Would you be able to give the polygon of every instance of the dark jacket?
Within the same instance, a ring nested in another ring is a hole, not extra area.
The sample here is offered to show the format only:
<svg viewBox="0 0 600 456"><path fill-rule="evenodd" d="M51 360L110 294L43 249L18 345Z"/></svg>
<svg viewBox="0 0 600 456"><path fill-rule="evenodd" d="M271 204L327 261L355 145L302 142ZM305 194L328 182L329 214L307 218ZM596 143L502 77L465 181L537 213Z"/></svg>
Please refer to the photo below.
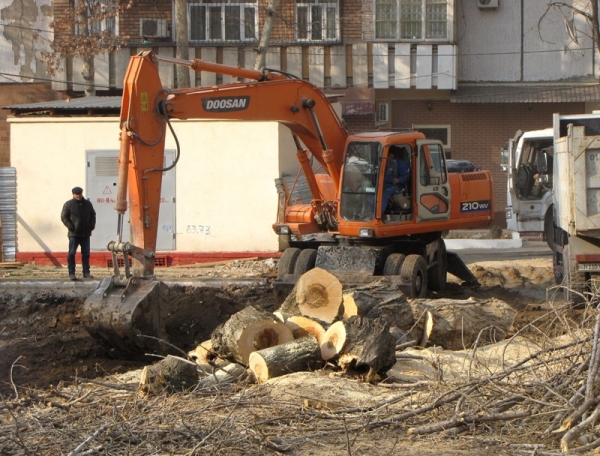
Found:
<svg viewBox="0 0 600 456"><path fill-rule="evenodd" d="M91 202L87 199L77 200L74 198L64 203L61 215L61 220L68 230L68 237L87 237L91 236L92 232L95 228L96 222L96 213Z"/></svg>

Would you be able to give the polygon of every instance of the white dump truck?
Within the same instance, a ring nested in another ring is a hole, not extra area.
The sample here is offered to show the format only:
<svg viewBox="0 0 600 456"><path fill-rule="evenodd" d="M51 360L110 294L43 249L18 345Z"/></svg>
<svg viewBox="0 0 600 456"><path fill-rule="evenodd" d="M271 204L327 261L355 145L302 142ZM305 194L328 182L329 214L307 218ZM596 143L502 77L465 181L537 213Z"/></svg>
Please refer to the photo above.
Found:
<svg viewBox="0 0 600 456"><path fill-rule="evenodd" d="M513 231L521 233L542 233L549 245L553 249L552 201L552 175L547 173L539 173L537 169L538 157L543 149L546 153L550 153L553 146L553 128L523 132L519 130L514 137L507 142L502 150L502 168L507 174L507 196L506 219L507 229Z"/></svg>
<svg viewBox="0 0 600 456"><path fill-rule="evenodd" d="M554 242L555 240L553 267L557 283L563 283L566 287L566 299L580 301L587 293L597 291L597 284L600 279L600 113L571 116L553 115L554 150L553 165L553 204ZM542 154L538 162L538 168L549 168L549 155Z"/></svg>

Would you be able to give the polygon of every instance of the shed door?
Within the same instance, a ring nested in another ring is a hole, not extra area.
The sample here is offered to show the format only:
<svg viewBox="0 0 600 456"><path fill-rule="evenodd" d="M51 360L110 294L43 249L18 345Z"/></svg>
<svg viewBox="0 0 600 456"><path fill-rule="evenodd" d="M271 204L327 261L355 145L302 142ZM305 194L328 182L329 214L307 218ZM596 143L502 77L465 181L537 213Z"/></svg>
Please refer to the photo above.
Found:
<svg viewBox="0 0 600 456"><path fill-rule="evenodd" d="M86 150L87 166L86 187L83 195L93 203L97 216L96 228L91 238L91 249L105 251L109 242L116 240L118 217L118 213L113 209L116 201L118 170L118 162L119 150ZM175 168L163 173L157 245L157 251L175 250ZM130 241L129 213L127 210L124 217L123 242ZM171 165L174 159L175 150L165 150L165 166Z"/></svg>

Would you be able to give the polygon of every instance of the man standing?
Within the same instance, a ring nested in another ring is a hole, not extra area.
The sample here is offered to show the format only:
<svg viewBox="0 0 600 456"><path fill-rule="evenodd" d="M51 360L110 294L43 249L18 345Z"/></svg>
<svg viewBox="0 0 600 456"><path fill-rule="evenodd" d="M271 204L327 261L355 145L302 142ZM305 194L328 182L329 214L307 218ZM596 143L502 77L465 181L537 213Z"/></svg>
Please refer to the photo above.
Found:
<svg viewBox="0 0 600 456"><path fill-rule="evenodd" d="M68 256L68 266L69 278L76 281L75 268L75 255L78 247L80 246L81 250L83 277L87 279L91 279L89 259L90 259L90 239L92 232L95 228L96 220L96 214L91 202L83 197L83 189L75 186L72 190L73 198L67 201L63 206L61 216L61 220L68 230L69 245Z"/></svg>

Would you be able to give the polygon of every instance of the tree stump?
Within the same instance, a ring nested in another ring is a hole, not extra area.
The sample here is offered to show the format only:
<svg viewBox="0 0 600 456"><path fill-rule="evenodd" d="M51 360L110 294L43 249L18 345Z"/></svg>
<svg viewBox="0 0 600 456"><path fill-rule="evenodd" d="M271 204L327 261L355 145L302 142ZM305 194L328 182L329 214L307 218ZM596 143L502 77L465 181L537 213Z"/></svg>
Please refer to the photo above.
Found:
<svg viewBox="0 0 600 456"><path fill-rule="evenodd" d="M271 347L254 352L250 355L249 368L253 373L259 384L273 378L295 372L308 371L318 369L322 367L323 363L320 346L316 339L312 335L308 335L283 344Z"/></svg>
<svg viewBox="0 0 600 456"><path fill-rule="evenodd" d="M331 323L341 316L342 292L342 285L338 278L332 274L320 268L313 268L301 276L290 294L282 304L279 311L283 313L306 316Z"/></svg>
<svg viewBox="0 0 600 456"><path fill-rule="evenodd" d="M331 325L326 332L321 347L321 354L324 360L330 360L338 356L338 365L345 369L352 367L361 373L368 369L367 380L372 380L376 374L383 375L396 363L395 352L396 341L390 332L389 325L379 319L375 319L359 316L352 316L346 319L337 322Z"/></svg>
<svg viewBox="0 0 600 456"><path fill-rule="evenodd" d="M426 324L431 326L428 343L452 350L470 349L478 338L480 343L493 343L503 340L511 327L517 311L505 302L497 299L492 298L484 301L443 299L431 300L423 299L413 300L410 304L416 317L429 314L429 324L426 317L418 320L417 327L421 334Z"/></svg>
<svg viewBox="0 0 600 456"><path fill-rule="evenodd" d="M275 320L274 316L265 310L256 308L252 306L248 306L230 317L228 321L216 328L211 335L211 340L214 351L223 358L230 359L247 366L250 353L259 350L290 341L294 339L291 329L282 322Z"/></svg>
<svg viewBox="0 0 600 456"><path fill-rule="evenodd" d="M191 389L197 386L199 377L195 363L189 361L181 358L170 355L153 365L144 367L140 379L138 391L143 397L152 394L158 395L164 392L172 393L179 392Z"/></svg>

